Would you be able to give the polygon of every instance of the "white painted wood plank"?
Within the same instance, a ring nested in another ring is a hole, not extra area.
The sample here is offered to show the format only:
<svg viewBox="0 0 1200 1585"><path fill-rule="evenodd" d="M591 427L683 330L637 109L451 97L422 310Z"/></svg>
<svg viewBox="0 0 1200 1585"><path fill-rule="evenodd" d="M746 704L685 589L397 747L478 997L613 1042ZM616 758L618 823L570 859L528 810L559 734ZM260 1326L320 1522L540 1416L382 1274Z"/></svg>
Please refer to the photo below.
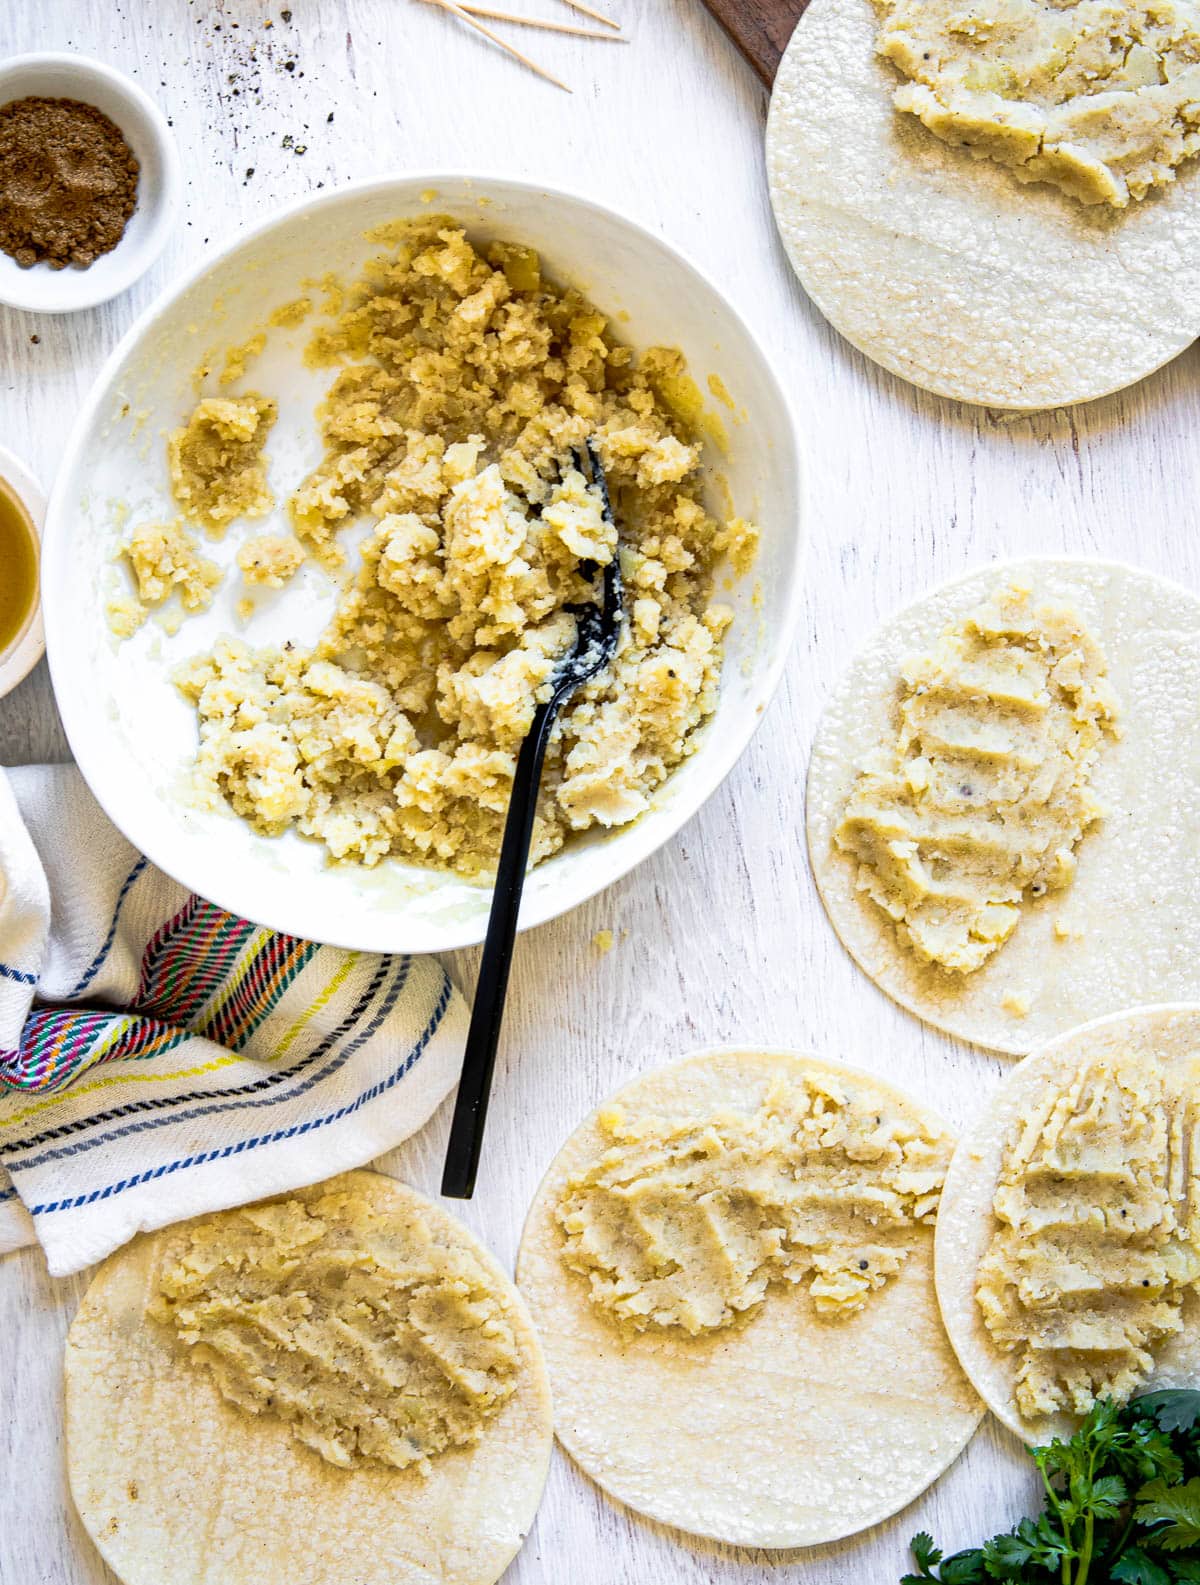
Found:
<svg viewBox="0 0 1200 1585"><path fill-rule="evenodd" d="M870 365L824 325L791 279L770 218L760 155L766 96L696 0L609 0L634 42L610 48L528 34L522 45L574 85L571 97L531 78L441 13L410 0L292 0L292 22L261 0L8 0L0 10L0 54L64 47L97 55L138 77L173 119L188 173L186 220L153 274L113 305L61 320L0 310L0 433L49 483L65 422L118 335L178 269L272 204L334 181L402 168L468 168L531 176L588 190L680 244L727 291L774 352L805 429L809 458L807 601L786 684L736 773L673 845L587 907L525 936L519 946L480 1195L466 1218L511 1263L525 1208L553 1151L586 1110L631 1074L703 1044L738 1041L797 1045L878 1068L964 1123L1003 1070L1002 1061L954 1044L898 1012L857 973L827 927L806 866L801 829L803 770L824 694L877 619L938 581L996 556L1045 551L1115 554L1200 588L1199 358L1194 351L1134 390L1072 413L1010 419L926 397ZM854 1542L787 1558L693 1544L615 1507L559 1454L532 1539L506 1577L509 1585L745 1585L781 1574L813 1585L888 1584L904 1571L906 1538L921 1525L958 1547L1016 1516L1033 1492L1010 1437L986 1426L956 1468L905 1514ZM36 1253L0 1264L0 1582L4 1585L95 1585L109 1577L74 1521L61 1479L60 1344L82 1284L50 1281ZM0 762L67 757L44 666L0 707ZM405 1153L411 1182L436 1191L446 1108ZM629 934L604 958L590 944L598 928ZM475 955L463 953L452 967L469 985Z"/></svg>

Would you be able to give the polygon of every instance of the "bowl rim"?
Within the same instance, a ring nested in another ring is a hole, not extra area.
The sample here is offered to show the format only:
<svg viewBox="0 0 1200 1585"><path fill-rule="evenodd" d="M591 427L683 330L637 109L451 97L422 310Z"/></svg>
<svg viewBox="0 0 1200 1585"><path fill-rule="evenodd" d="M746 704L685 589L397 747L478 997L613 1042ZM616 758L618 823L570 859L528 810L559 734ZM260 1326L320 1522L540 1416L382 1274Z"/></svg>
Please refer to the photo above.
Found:
<svg viewBox="0 0 1200 1585"><path fill-rule="evenodd" d="M55 280L69 287L63 301L48 302L19 288L22 278L31 272L21 271L14 287L7 273L0 274L0 304L29 313L60 315L95 307L123 293L145 274L161 254L179 213L182 187L181 162L175 138L161 108L134 79L113 66L86 53L70 51L29 52L0 60L0 106L24 95L8 91L10 82L19 87L22 74L49 66L76 74L80 80L80 96L86 100L86 81L105 83L126 104L131 120L138 119L157 148L162 168L152 199L139 191L138 203L145 201L149 228L140 243L127 249L123 266L118 265L105 281L85 270L55 271ZM122 238L109 255L116 265L126 237ZM119 117L113 116L123 134L129 130Z"/></svg>
<svg viewBox="0 0 1200 1585"><path fill-rule="evenodd" d="M536 928L595 898L674 838L721 787L748 746L776 695L793 646L803 602L808 520L807 472L795 410L768 354L738 308L689 255L648 226L575 189L492 171L433 167L355 180L281 204L264 217L234 232L228 241L176 277L135 319L98 370L72 425L49 495L43 534L43 598L47 658L55 697L71 752L96 802L127 840L168 876L227 911L249 917L233 898L210 897L198 864L177 861L175 845L154 839L147 843L124 823L118 778L100 757L81 762L77 745L90 741L81 723L86 711L70 683L70 658L64 641L65 615L60 622L58 557L67 548L69 531L68 486L100 408L122 364L147 333L195 285L239 251L296 217L398 188L413 191L454 183L469 188L495 186L587 208L637 234L690 271L728 311L759 358L763 375L787 421L775 440L782 450L783 473L791 480L791 584L785 609L758 675L757 704L746 711L747 719L718 739L702 740L697 753L709 752L710 772L697 795L672 809L640 856L597 868L581 895L544 897L536 913L525 903L517 930ZM380 943L378 933L342 940L293 930L285 918L271 910L253 922L348 949L387 952L456 951L483 943L488 916L443 933L435 947ZM403 910L397 910L397 938L403 935ZM612 834L642 827L640 819Z"/></svg>

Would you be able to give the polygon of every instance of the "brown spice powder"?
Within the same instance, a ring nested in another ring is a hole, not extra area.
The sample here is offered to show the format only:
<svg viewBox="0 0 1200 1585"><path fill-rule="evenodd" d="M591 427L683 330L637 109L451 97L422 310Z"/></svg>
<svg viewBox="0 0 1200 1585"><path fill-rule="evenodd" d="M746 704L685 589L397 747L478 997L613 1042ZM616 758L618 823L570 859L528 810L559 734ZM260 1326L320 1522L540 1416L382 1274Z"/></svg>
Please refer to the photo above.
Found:
<svg viewBox="0 0 1200 1585"><path fill-rule="evenodd" d="M66 98L29 97L0 105L0 247L25 268L43 260L56 270L70 264L86 267L118 244L136 204L139 164L119 128L95 106Z"/></svg>

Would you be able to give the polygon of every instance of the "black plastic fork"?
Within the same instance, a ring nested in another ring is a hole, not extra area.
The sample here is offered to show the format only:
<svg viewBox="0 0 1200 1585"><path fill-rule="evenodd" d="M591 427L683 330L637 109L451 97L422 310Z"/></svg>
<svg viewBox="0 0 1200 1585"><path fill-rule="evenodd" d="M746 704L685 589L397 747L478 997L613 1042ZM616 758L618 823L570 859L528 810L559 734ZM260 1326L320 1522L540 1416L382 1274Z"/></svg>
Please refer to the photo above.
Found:
<svg viewBox="0 0 1200 1585"><path fill-rule="evenodd" d="M607 665L615 652L623 619L623 593L618 549L603 569L599 601L567 607L577 621L576 642L560 661L552 679L550 697L537 708L517 760L496 875L493 898L446 1155L441 1192L446 1197L469 1199L474 1191L497 1050L546 747L557 715L575 691ZM605 522L614 523L605 474L593 441L587 440L584 454L575 448L572 461L599 496ZM598 570L595 562L583 562L579 570L594 585Z"/></svg>

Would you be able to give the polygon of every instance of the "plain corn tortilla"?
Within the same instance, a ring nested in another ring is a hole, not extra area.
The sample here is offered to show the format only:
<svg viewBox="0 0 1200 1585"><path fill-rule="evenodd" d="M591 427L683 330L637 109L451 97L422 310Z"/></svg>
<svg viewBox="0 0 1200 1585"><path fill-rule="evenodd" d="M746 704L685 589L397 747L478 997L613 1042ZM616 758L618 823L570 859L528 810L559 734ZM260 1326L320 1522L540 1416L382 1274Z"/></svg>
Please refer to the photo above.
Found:
<svg viewBox="0 0 1200 1585"><path fill-rule="evenodd" d="M1019 1415L1012 1393L1017 1357L995 1347L975 1300L976 1272L993 1233L992 1205L1004 1150L1013 1129L1028 1113L1048 1080L1066 1081L1085 1062L1109 1052L1145 1055L1162 1064L1194 1067L1200 1057L1200 1004L1177 1004L1138 1008L1095 1021L1069 1032L1026 1059L1010 1073L974 1126L959 1141L943 1189L935 1240L937 1296L947 1330L964 1370L994 1415L1028 1444L1045 1444L1053 1436L1070 1437L1079 1420L1065 1414L1030 1420ZM1200 1386L1200 1299L1194 1291L1184 1300L1183 1329L1159 1347L1155 1372L1139 1391Z"/></svg>
<svg viewBox="0 0 1200 1585"><path fill-rule="evenodd" d="M1179 586L1116 562L1047 558L997 564L948 583L884 623L836 686L817 730L807 780L807 826L810 861L827 914L846 949L879 988L916 1015L953 1036L1019 1056L1082 1022L1139 1003L1195 999L1200 991L1200 724L1200 600ZM890 920L856 885L856 860L834 847L833 837L862 759L890 729L900 666L906 656L927 649L947 625L956 622L1012 576L1031 585L1034 600L1066 601L1078 610L1105 653L1119 706L1120 739L1105 742L1090 786L1107 810L1076 847L1077 871L1067 890L1024 901L1016 931L983 967L965 976L923 964L901 943Z"/></svg>
<svg viewBox="0 0 1200 1585"><path fill-rule="evenodd" d="M540 1346L520 1297L496 1262L455 1219L405 1186L373 1172L354 1172L332 1182L352 1182L384 1208L418 1206L440 1235L469 1250L493 1277L522 1350L521 1381L474 1446L437 1455L429 1475L369 1466L340 1470L297 1442L285 1422L242 1414L223 1399L212 1380L173 1351L169 1332L145 1317L163 1241L177 1229L140 1237L107 1260L94 1278L68 1336L65 1360L67 1460L71 1490L82 1521L110 1568L130 1585L357 1585L493 1585L532 1525L548 1468L552 1439L550 1398Z"/></svg>
<svg viewBox="0 0 1200 1585"><path fill-rule="evenodd" d="M528 1216L519 1256L518 1280L543 1340L555 1403L557 1437L573 1458L608 1494L648 1517L687 1532L738 1545L785 1548L836 1540L880 1521L910 1502L949 1466L973 1434L983 1409L958 1368L940 1322L932 1286L933 1231L923 1229L901 1271L856 1315L833 1323L817 1318L805 1293L776 1287L747 1323L721 1329L707 1338L629 1333L612 1325L588 1298L586 1280L563 1266L555 1207L567 1177L595 1159L608 1145L593 1114L570 1137L549 1168ZM814 1070L866 1083L943 1133L946 1125L873 1076L787 1052L722 1051L684 1059L642 1077L607 1101L636 1112L755 1109L773 1080Z"/></svg>
<svg viewBox="0 0 1200 1585"><path fill-rule="evenodd" d="M1182 351L1200 333L1200 160L1187 161L1170 187L1119 212L1098 213L1045 184L1024 185L1001 166L947 145L891 103L900 74L873 53L879 16L870 0L812 0L793 36L776 78L767 131L767 171L777 223L793 265L814 303L850 342L884 367L937 394L1002 408L1039 409L1096 398L1140 379Z"/></svg>

